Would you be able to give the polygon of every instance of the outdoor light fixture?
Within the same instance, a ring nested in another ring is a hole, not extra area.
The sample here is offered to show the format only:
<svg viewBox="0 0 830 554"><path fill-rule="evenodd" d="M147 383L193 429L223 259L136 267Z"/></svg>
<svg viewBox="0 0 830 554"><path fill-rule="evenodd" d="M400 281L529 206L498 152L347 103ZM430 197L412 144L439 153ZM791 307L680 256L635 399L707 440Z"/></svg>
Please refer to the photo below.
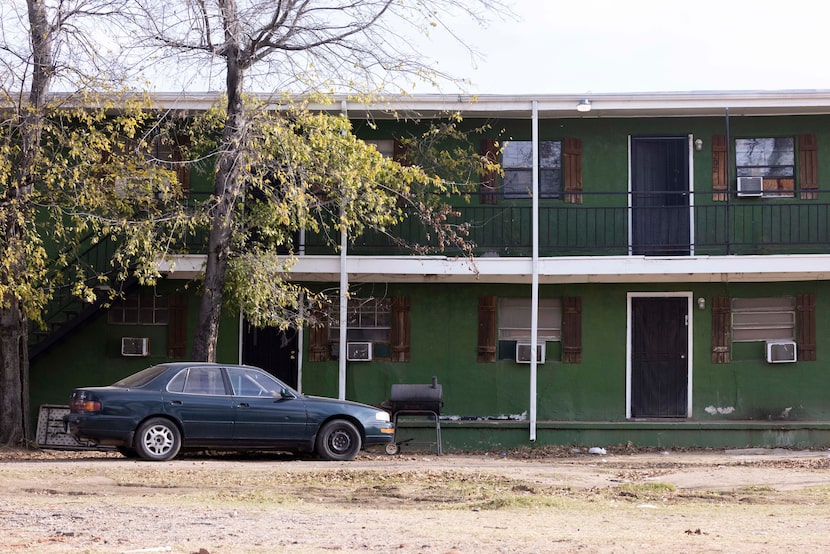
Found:
<svg viewBox="0 0 830 554"><path fill-rule="evenodd" d="M703 143L702 139L699 138L694 141L694 146L696 151L701 151L703 147Z"/></svg>
<svg viewBox="0 0 830 554"><path fill-rule="evenodd" d="M592 108L590 100L586 99L581 99L578 103L576 107L577 111L582 112L587 112L591 111Z"/></svg>
<svg viewBox="0 0 830 554"><path fill-rule="evenodd" d="M706 303L705 298L701 297L700 297L697 299L698 307L700 310L704 310L705 309L705 305Z"/></svg>

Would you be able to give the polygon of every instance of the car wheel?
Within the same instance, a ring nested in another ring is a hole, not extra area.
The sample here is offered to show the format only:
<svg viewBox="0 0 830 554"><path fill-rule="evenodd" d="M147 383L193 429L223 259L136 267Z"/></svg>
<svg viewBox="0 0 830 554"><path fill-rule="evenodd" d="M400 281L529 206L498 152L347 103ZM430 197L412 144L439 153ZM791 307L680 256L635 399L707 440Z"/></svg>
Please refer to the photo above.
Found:
<svg viewBox="0 0 830 554"><path fill-rule="evenodd" d="M322 426L317 436L316 445L316 450L318 455L327 460L340 461L346 461L354 459L357 454L361 449L361 436L355 425L348 421L342 420L333 420Z"/></svg>
<svg viewBox="0 0 830 554"><path fill-rule="evenodd" d="M139 428L136 435L136 450L141 458L154 461L165 461L174 458L178 453L181 447L181 435L178 428L172 421L162 418L153 418L143 423Z"/></svg>

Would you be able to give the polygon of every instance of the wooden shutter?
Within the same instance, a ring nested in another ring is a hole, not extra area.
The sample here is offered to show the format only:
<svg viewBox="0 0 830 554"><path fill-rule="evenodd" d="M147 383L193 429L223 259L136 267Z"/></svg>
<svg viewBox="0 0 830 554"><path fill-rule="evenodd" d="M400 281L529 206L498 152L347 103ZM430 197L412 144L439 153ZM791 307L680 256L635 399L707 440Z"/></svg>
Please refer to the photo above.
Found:
<svg viewBox="0 0 830 554"><path fill-rule="evenodd" d="M796 323L797 359L800 361L816 361L816 327L815 298L815 294L803 294L797 296L797 319Z"/></svg>
<svg viewBox="0 0 830 554"><path fill-rule="evenodd" d="M182 163L185 161L183 156L182 147L188 147L190 144L190 137L185 135L180 135L175 137L171 155L172 161L175 162L175 169L178 181L184 194L190 193L190 163Z"/></svg>
<svg viewBox="0 0 830 554"><path fill-rule="evenodd" d="M712 136L712 179L713 201L726 201L728 197L728 188L727 145L726 137L722 135Z"/></svg>
<svg viewBox="0 0 830 554"><path fill-rule="evenodd" d="M391 309L392 313L391 346L393 362L408 362L410 359L410 300L408 296L397 296L392 298L392 302Z"/></svg>
<svg viewBox="0 0 830 554"><path fill-rule="evenodd" d="M187 337L188 295L183 292L178 292L170 295L168 299L168 350L167 357L172 359L179 358L185 358L187 355Z"/></svg>
<svg viewBox="0 0 830 554"><path fill-rule="evenodd" d="M499 175L497 170L488 171L482 176L479 187L480 199L481 204L497 204L498 185ZM498 163L498 148L496 140L486 138L481 140L481 153L488 163Z"/></svg>
<svg viewBox="0 0 830 554"><path fill-rule="evenodd" d="M331 357L331 350L328 338L329 329L327 323L327 314L321 310L315 310L312 314L309 332L309 351L308 358L310 362L328 361Z"/></svg>
<svg viewBox="0 0 830 554"><path fill-rule="evenodd" d="M572 203L581 204L583 195L581 194L582 190L582 141L578 138L565 138L563 147L564 157L564 165L565 177L564 175L565 202Z"/></svg>
<svg viewBox="0 0 830 554"><path fill-rule="evenodd" d="M497 332L496 309L497 300L495 296L484 296L479 298L478 315L478 362L495 362L497 353L496 330Z"/></svg>
<svg viewBox="0 0 830 554"><path fill-rule="evenodd" d="M817 142L815 134L799 135L799 166L801 199L814 200L818 198L818 172L817 149Z"/></svg>
<svg viewBox="0 0 830 554"><path fill-rule="evenodd" d="M731 325L731 306L729 297L714 297L712 300L712 364L724 364L730 362Z"/></svg>
<svg viewBox="0 0 830 554"><path fill-rule="evenodd" d="M564 363L581 363L582 345L582 313L581 297L563 297L563 304L562 338L563 360Z"/></svg>

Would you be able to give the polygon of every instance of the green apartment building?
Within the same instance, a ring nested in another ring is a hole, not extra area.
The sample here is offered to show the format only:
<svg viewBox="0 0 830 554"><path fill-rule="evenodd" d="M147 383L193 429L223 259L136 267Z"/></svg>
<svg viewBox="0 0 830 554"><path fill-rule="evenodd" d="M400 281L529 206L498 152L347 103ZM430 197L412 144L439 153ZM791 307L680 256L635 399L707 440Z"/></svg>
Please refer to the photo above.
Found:
<svg viewBox="0 0 830 554"><path fill-rule="evenodd" d="M350 292L346 332L341 331L336 302L327 327L284 331L254 328L230 313L221 325L218 362L257 364L307 394L339 397L375 405L388 399L393 383L429 383L434 375L443 386L442 430L444 450L489 449L538 444L740 447L751 446L822 447L830 442L830 352L821 341L830 323L830 91L780 91L511 96L410 96L372 105L339 101L315 109L348 113L357 135L389 153L411 122L460 111L470 129L488 121L494 133L477 144L483 155L498 155L504 174L486 176L469 201L458 200L459 221L470 222L476 257L412 255L379 236L361 236L341 252L324 246L314 234L300 235L300 252L290 277L314 289ZM31 405L65 404L73 386L108 384L147 365L187 357L199 303L192 288L183 287L201 270L203 257L197 251L163 264L164 281L151 291L135 287L118 307L81 310L50 338L32 342ZM211 95L156 96L158 106L205 110L217 99ZM426 421L414 433L429 436L432 424ZM417 232L403 224L395 231L404 236ZM211 189L193 179L191 190ZM394 119L391 108L408 119Z"/></svg>

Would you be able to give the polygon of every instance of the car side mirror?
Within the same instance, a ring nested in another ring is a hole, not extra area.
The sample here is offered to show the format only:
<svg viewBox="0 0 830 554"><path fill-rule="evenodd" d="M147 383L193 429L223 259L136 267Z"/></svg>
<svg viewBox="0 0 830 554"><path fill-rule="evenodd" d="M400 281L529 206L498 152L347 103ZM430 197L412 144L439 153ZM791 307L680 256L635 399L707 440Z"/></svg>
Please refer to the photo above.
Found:
<svg viewBox="0 0 830 554"><path fill-rule="evenodd" d="M280 398L285 399L290 399L294 398L294 395L286 388L282 388L280 392Z"/></svg>

